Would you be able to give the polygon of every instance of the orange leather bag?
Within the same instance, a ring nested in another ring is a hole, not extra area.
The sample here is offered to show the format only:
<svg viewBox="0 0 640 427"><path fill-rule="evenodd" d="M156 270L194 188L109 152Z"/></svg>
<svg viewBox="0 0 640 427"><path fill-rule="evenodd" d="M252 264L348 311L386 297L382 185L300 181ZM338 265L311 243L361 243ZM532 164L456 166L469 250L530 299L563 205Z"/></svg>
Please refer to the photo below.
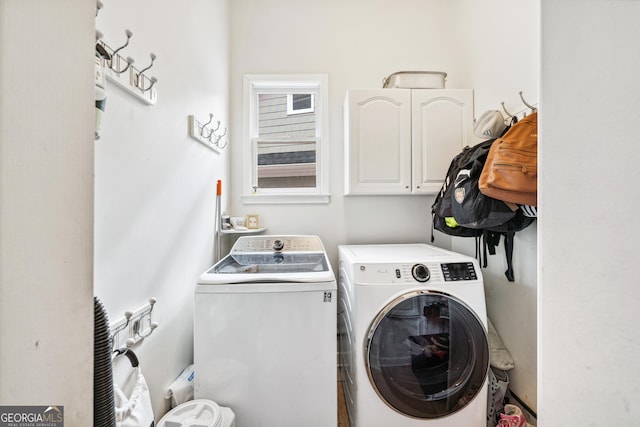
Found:
<svg viewBox="0 0 640 427"><path fill-rule="evenodd" d="M479 189L482 194L509 203L537 206L537 111L516 122L501 138L498 138L492 145L482 172L479 178Z"/></svg>

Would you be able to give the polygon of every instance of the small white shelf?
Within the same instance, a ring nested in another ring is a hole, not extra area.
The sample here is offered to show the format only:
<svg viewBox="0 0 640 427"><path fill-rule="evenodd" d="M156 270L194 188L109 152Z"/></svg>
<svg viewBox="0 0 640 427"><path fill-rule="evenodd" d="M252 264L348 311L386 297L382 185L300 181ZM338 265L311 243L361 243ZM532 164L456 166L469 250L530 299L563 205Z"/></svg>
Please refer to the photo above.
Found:
<svg viewBox="0 0 640 427"><path fill-rule="evenodd" d="M231 229L221 230L222 235L223 234L258 234L263 232L268 228L259 228L255 229L242 229L244 230Z"/></svg>

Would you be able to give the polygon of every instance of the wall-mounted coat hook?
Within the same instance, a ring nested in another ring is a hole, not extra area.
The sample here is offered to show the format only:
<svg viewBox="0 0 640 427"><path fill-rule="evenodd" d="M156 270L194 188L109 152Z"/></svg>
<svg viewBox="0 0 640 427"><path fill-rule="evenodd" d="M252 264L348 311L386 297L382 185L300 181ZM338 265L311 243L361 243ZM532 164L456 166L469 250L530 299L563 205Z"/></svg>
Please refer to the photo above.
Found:
<svg viewBox="0 0 640 427"><path fill-rule="evenodd" d="M135 86L143 92L143 93L149 91L156 83L158 79L154 77L148 78L143 74L147 71L152 68L157 57L154 53L150 53L151 63L147 67L143 69L138 72L133 71L133 78ZM148 81L150 84L147 86L144 81Z"/></svg>
<svg viewBox="0 0 640 427"><path fill-rule="evenodd" d="M153 67L156 56L154 53L150 53L151 62L147 67L137 72L133 72L133 78L135 86L144 92L149 91L158 80L153 77L150 79L145 76L144 73ZM145 87L145 80L149 80L151 84L149 86Z"/></svg>
<svg viewBox="0 0 640 427"><path fill-rule="evenodd" d="M205 133L204 135L207 126L213 121L213 113L210 113L209 115L209 119L206 123L199 125L199 132L200 136L204 138L208 138L209 136L210 135L205 136Z"/></svg>
<svg viewBox="0 0 640 427"><path fill-rule="evenodd" d="M124 318L120 320L111 326L112 344L112 348L116 348L131 347L151 335L154 330L158 327L158 323L152 320L152 315L153 309L158 299L153 297L149 299L148 304L138 309L134 312L128 311L124 313Z"/></svg>
<svg viewBox="0 0 640 427"><path fill-rule="evenodd" d="M215 136L215 132L220 128L221 124L222 123L218 120L215 128L210 130L208 134L204 137L207 138L210 142L212 136Z"/></svg>
<svg viewBox="0 0 640 427"><path fill-rule="evenodd" d="M133 34L130 30L126 29L125 34L127 38L126 42L121 46L113 51L112 56L115 57L117 56L118 52L127 47L131 38ZM120 71L113 68L113 64L112 63L110 68L118 73L120 73L125 70L120 70Z"/></svg>
<svg viewBox="0 0 640 427"><path fill-rule="evenodd" d="M116 348L118 343L118 338L121 332L122 332L128 328L130 323L130 320L133 315L132 311L125 311L124 316L124 321L119 322L112 328L111 333L112 344L112 348Z"/></svg>
<svg viewBox="0 0 640 427"><path fill-rule="evenodd" d="M202 123L197 120L194 115L188 115L189 127L189 135L194 139L199 141L219 154L222 147L223 149L227 144L220 146L219 143L220 139L226 134L227 130L226 126L223 134L219 135L215 133L221 126L221 121L217 121L215 128L207 128L213 121L214 114L210 113L209 115L209 119L206 123Z"/></svg>
<svg viewBox="0 0 640 427"><path fill-rule="evenodd" d="M103 35L99 30L96 30L96 56L108 61L111 59L111 55L105 47L104 44L98 42L102 39Z"/></svg>
<svg viewBox="0 0 640 427"><path fill-rule="evenodd" d="M103 3L99 0L97 0L96 5L96 17L97 17L100 11L103 7Z"/></svg>
<svg viewBox="0 0 640 427"><path fill-rule="evenodd" d="M222 134L219 135L215 134L213 135L215 139L214 143L215 143L217 146L221 138L225 136L227 132L227 129L226 126Z"/></svg>
<svg viewBox="0 0 640 427"><path fill-rule="evenodd" d="M123 73L132 66L135 61L134 60L132 57L127 57L125 60L125 61L127 65L123 68L118 71L115 71L119 74ZM118 61L119 63L121 58L119 55L118 57Z"/></svg>
<svg viewBox="0 0 640 427"><path fill-rule="evenodd" d="M148 105L155 105L157 101L157 92L155 86L158 80L156 77L147 77L144 73L148 71L154 64L156 57L154 53L150 53L151 61L150 65L140 71L134 66L135 60L131 57L124 57L119 54L129 43L133 33L127 29L125 32L127 39L125 43L115 50L109 47L102 39L102 34L96 31L96 57L100 57L103 61L98 64L102 67L103 74L111 81L137 99Z"/></svg>
<svg viewBox="0 0 640 427"><path fill-rule="evenodd" d="M157 58L155 54L154 53L150 53L151 62L150 65L143 69L139 71L138 75L141 76L143 75L145 71L149 70L154 64L155 59Z"/></svg>
<svg viewBox="0 0 640 427"><path fill-rule="evenodd" d="M134 63L134 59L128 56L125 61L127 65L122 68L120 63L124 60L121 56L117 53L126 47L127 47L132 36L132 32L127 29L125 32L127 39L124 45L121 46L112 52L111 56L110 65L110 69L119 74L124 73Z"/></svg>
<svg viewBox="0 0 640 427"><path fill-rule="evenodd" d="M217 135L213 135L215 136L215 139L214 144L220 149L224 149L227 145L229 141L228 142L228 137L223 145L220 144L220 142L225 135L227 134L228 128L225 127L225 128L222 134Z"/></svg>
<svg viewBox="0 0 640 427"><path fill-rule="evenodd" d="M505 105L505 101L501 102L501 105L505 113L506 113L509 118L511 118L515 117L515 115L510 113L506 108Z"/></svg>
<svg viewBox="0 0 640 427"><path fill-rule="evenodd" d="M523 91L519 91L519 95L522 101L532 112L536 112L537 111L536 107L530 104L524 99L523 95Z"/></svg>
<svg viewBox="0 0 640 427"><path fill-rule="evenodd" d="M151 77L149 80L151 84L148 87L144 88L141 87L140 89L144 92L146 92L152 89L152 88L157 82L158 81L156 77ZM144 79L141 80L144 81Z"/></svg>

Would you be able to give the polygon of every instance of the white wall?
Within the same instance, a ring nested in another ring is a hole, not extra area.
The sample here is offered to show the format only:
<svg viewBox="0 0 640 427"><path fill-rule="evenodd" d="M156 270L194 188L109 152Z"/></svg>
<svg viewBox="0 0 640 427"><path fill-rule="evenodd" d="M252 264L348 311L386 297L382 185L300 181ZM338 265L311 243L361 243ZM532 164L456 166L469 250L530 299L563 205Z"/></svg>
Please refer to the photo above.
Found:
<svg viewBox="0 0 640 427"><path fill-rule="evenodd" d="M397 1L393 6L381 1L312 1L272 0L265 2L250 0L236 0L231 4L231 102L233 126L232 149L232 214L258 213L270 233L313 233L321 236L332 260L337 261L337 245L347 243L426 241L430 235L429 209L432 201L431 197L343 197L343 102L347 89L381 87L382 79L397 70L449 70L448 87L464 87L470 75L458 64L463 60L457 53L460 39L454 31L455 19L451 17L449 1ZM242 146L242 76L247 73L325 73L329 75L330 141L331 162L330 171L331 203L327 205L287 205L271 206L242 205L241 192L243 151Z"/></svg>
<svg viewBox="0 0 640 427"><path fill-rule="evenodd" d="M188 135L187 116L193 114L204 122L210 113L228 127L228 70L229 52L227 0L162 1L142 0L134 2L123 0L108 0L95 22L108 45L115 48L125 42L125 28L134 32L130 44L121 55L133 57L139 69L148 66L150 51L158 55L155 64L148 74L157 77L158 103L154 106L144 105L113 85L109 86L101 139L96 142L95 231L95 293L104 302L112 322L122 318L125 310L133 310L145 304L150 297L158 298L153 315L159 326L148 339L134 348L151 390L153 406L158 418L167 408L163 395L171 382L193 359L193 291L198 275L213 263L214 222L216 183L218 179L228 182L228 149L219 155ZM116 361L116 380L121 383L130 370L126 357ZM228 187L223 189L224 198L228 197Z"/></svg>
<svg viewBox="0 0 640 427"><path fill-rule="evenodd" d="M343 197L343 102L346 91L352 88L380 88L383 77L397 71L408 70L447 71L447 88L474 88L476 117L488 109L500 109L502 100L512 113L525 109L517 93L522 89L527 100L538 101L538 0L514 2L507 0L476 1L402 0L392 3L368 0L330 1L271 0L267 2L251 0L234 0L231 5L231 53L232 175L231 214L258 213L270 233L307 233L320 235L335 266L337 262L337 245L344 244L409 242L428 242L430 238L432 196ZM243 205L241 200L242 152L242 75L248 73L327 73L329 77L331 172L331 203L327 205ZM536 229L534 225L519 235L515 247L516 283L508 283L504 277L504 253L501 246L496 256L491 257L486 275L489 313L516 360L517 368L510 373L514 389L532 408L536 406ZM474 254L472 239L454 239L453 249ZM435 244L452 248L451 238L437 233Z"/></svg>
<svg viewBox="0 0 640 427"><path fill-rule="evenodd" d="M63 405L66 425L89 426L93 419L93 302L92 295L93 237L93 111L90 102L93 96L92 69L94 5L84 0L38 1L0 1L0 405Z"/></svg>
<svg viewBox="0 0 640 427"><path fill-rule="evenodd" d="M640 3L631 1L572 1L542 0L542 24L540 162L543 173L540 178L539 261L539 408L539 425L635 426L640 416L640 336L637 326L640 322L637 258L640 251L640 229L635 219L640 208L640 193L637 188L640 153L636 128L640 122L640 59L638 53Z"/></svg>

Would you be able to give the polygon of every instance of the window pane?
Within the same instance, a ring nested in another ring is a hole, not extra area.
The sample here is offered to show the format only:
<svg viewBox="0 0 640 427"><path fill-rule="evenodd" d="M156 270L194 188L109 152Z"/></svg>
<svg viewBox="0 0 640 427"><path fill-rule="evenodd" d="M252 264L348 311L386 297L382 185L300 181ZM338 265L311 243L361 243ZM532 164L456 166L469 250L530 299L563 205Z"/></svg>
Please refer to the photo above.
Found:
<svg viewBox="0 0 640 427"><path fill-rule="evenodd" d="M293 110L308 109L312 107L312 94L292 94Z"/></svg>
<svg viewBox="0 0 640 427"><path fill-rule="evenodd" d="M311 100L312 96L309 94L258 94L258 136L267 136L277 138L284 137L295 138L316 137L316 115L314 111L302 114L287 114L287 98L293 99L294 109L307 108L302 106L306 101L306 105L312 105ZM295 103L298 101L303 102L299 106Z"/></svg>
<svg viewBox="0 0 640 427"><path fill-rule="evenodd" d="M316 141L289 141L285 142L257 141L258 163L258 188L315 188L316 184Z"/></svg>

